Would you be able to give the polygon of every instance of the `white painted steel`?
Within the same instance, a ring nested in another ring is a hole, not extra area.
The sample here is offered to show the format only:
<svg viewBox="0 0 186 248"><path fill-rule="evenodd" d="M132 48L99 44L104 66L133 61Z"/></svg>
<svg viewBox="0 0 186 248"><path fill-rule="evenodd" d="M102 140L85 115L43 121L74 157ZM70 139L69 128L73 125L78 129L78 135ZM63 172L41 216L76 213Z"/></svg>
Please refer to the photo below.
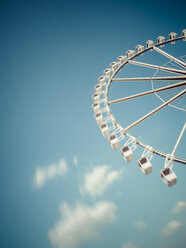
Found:
<svg viewBox="0 0 186 248"><path fill-rule="evenodd" d="M124 101L133 99L144 96L155 93L165 91L167 90L176 88L181 87L186 85L186 81L178 83L171 85L165 86L157 89L144 92L140 93L130 96L114 100L108 102L109 105L114 104L119 102L123 102Z"/></svg>
<svg viewBox="0 0 186 248"><path fill-rule="evenodd" d="M182 80L186 80L186 76L171 76L173 77L168 76L166 77L145 77L129 78L114 78L113 77L112 82L122 82L137 81L152 81L150 80L157 81L171 81Z"/></svg>
<svg viewBox="0 0 186 248"><path fill-rule="evenodd" d="M116 131L118 129L122 132L123 136L127 136L130 139L135 139L135 145L139 145L145 149L147 149L148 145L144 143L140 140L133 137L128 131L135 126L166 106L171 102L178 98L186 93L186 90L181 91L181 92L158 107L137 121L126 128L123 128L117 121L111 112L109 107L110 103L108 100L109 89L112 82L120 82L120 80L125 81L132 81L134 80L139 81L148 80L146 81L154 80L158 81L159 80L184 80L186 76L186 72L183 68L183 70L156 65L133 61L133 59L142 54L152 49L152 47L155 48L162 46L168 43L173 43L179 40L185 40L186 34L185 30L182 31L182 36L178 37L176 33L171 33L168 40L166 40L161 36L158 37L158 43L156 44L149 42L147 47L142 50L134 51L130 50L127 52L127 56L118 56L118 67L113 69L111 65L112 71L105 70L104 73L107 78L107 83L105 86L105 108L108 109L107 116L112 122L116 127ZM168 77L148 78L134 78L120 79L114 78L119 71L128 63L141 66L174 73L184 75L182 76L175 76L173 73L173 76L169 78ZM108 137L111 144L112 148L117 149L120 145L120 139L123 139L122 134L118 140L117 134L112 134ZM168 154L155 148L152 148L152 154L156 154L165 158L166 158ZM174 162L178 162L186 165L186 161L185 159L174 156L173 159ZM114 139L110 139L112 135ZM174 61L179 61L174 58Z"/></svg>
<svg viewBox="0 0 186 248"><path fill-rule="evenodd" d="M132 64L140 66L147 67L159 70L170 72L180 74L186 75L186 71L182 70L174 69L176 68L171 68L160 66L155 65L141 62L138 61L128 60L129 63Z"/></svg>
<svg viewBox="0 0 186 248"><path fill-rule="evenodd" d="M149 113L138 120L130 125L124 129L126 133L127 132L131 129L145 120L160 110L166 106L180 97L186 93L186 89L184 89L184 90L177 94L177 95L170 99L166 102L161 105L153 110L154 111L149 112Z"/></svg>
<svg viewBox="0 0 186 248"><path fill-rule="evenodd" d="M154 50L165 56L170 59L182 66L185 67L186 67L186 63L185 63L182 61L181 61L178 59L174 57L166 52L162 50L157 47L154 46L154 48L153 46Z"/></svg>

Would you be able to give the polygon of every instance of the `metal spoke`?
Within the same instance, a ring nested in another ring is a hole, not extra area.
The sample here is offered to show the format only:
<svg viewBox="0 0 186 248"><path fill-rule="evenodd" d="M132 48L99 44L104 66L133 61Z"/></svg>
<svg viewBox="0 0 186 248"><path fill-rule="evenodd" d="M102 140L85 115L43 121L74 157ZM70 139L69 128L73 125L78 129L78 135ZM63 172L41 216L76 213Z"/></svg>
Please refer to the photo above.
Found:
<svg viewBox="0 0 186 248"><path fill-rule="evenodd" d="M158 75L167 76L173 75L169 73L171 72L161 71L159 69L158 74Z"/></svg>
<svg viewBox="0 0 186 248"><path fill-rule="evenodd" d="M186 85L186 81L182 81L184 82L175 83L177 84L168 85L163 87L148 91L140 93L133 95L118 99L114 100L108 102L109 105L114 104L120 102L122 102L128 100L133 99L144 96L155 93L160 92L167 90L168 90L180 87Z"/></svg>
<svg viewBox="0 0 186 248"><path fill-rule="evenodd" d="M183 97L179 102L174 105L177 106L182 102L184 101L185 97Z"/></svg>
<svg viewBox="0 0 186 248"><path fill-rule="evenodd" d="M169 76L167 77L145 77L129 78L114 78L110 81L115 82L121 82L136 81L161 81L159 80L166 81L181 80L185 80L186 78L186 76Z"/></svg>
<svg viewBox="0 0 186 248"><path fill-rule="evenodd" d="M186 75L186 71L176 69L167 67L159 66L151 64L141 62L130 60L127 61L131 64L133 64L141 66L155 69L160 70L166 71L170 72L175 73Z"/></svg>
<svg viewBox="0 0 186 248"><path fill-rule="evenodd" d="M173 62L175 61L168 61L170 62L166 64L170 64L168 65L171 66L173 69L174 67L182 70L184 68L180 65Z"/></svg>
<svg viewBox="0 0 186 248"><path fill-rule="evenodd" d="M124 129L124 132L127 132L134 127L148 118L163 108L183 95L186 93L186 89L185 89L172 98L158 107L154 109L154 110L150 112L146 115L139 119L135 122L130 125Z"/></svg>
<svg viewBox="0 0 186 248"><path fill-rule="evenodd" d="M98 94L98 98L102 100L103 106L100 106L101 112L105 111L105 118L103 115L103 121L105 121L108 117L114 127L109 134L110 136L115 128L116 132L112 133L115 135L117 145L121 145L120 142L126 135L129 139L134 140L135 145L140 145L143 149L148 149L149 146L129 133L131 129L141 123L154 114L167 106L170 106L181 110L186 111L185 99L186 97L186 55L177 58L158 48L169 43L175 44L179 40L185 40L186 30L184 29L181 36L179 38L176 33L172 32L169 35L169 39L165 41L165 37L159 36L156 44L149 40L146 43L146 47L138 45L136 51L128 50L126 55L122 55L118 57L118 61L110 63L112 73L108 75L105 69L104 74L105 79L103 85L99 78L100 85L103 89L101 94ZM112 113L110 105L128 100L142 97L151 94L153 94L162 101L159 106L153 109L153 110L124 128L117 121ZM127 81L130 87L133 87L132 91L136 89L136 93L119 99L109 101L110 95L110 86L116 82L122 82L126 85ZM156 65L152 63L136 61L137 57L145 53L150 50L153 50L166 58L170 58L168 62L164 64ZM125 76L117 77L123 74L117 74L128 64L142 66L142 73L146 72L145 68L150 68L156 71L153 76L147 75L146 76L142 74L138 77L136 73L132 74L130 78L124 77ZM186 160L175 156L169 157L171 154L166 153L159 150L154 147L151 147L153 153L165 158L172 159L173 162L178 162L186 165ZM148 87L150 82L152 89L146 88L146 91L141 92L134 87L138 86L140 88L144 86ZM176 144L173 152L177 148L178 144ZM184 104L184 107L180 106Z"/></svg>
<svg viewBox="0 0 186 248"><path fill-rule="evenodd" d="M183 57L179 58L184 62L186 62Z"/></svg>
<svg viewBox="0 0 186 248"><path fill-rule="evenodd" d="M182 129L177 141L175 145L171 154L173 156L179 144L184 132L186 128L186 121Z"/></svg>
<svg viewBox="0 0 186 248"><path fill-rule="evenodd" d="M168 99L171 99L169 98L175 95L176 95L177 92L173 91L174 92L169 92L171 93L166 95L162 98L164 99L161 98L163 102L164 102Z"/></svg>
<svg viewBox="0 0 186 248"><path fill-rule="evenodd" d="M186 67L186 64L178 59L174 57L166 52L157 47L154 46L154 48L153 46L154 50L163 55L172 60L178 64L184 67Z"/></svg>

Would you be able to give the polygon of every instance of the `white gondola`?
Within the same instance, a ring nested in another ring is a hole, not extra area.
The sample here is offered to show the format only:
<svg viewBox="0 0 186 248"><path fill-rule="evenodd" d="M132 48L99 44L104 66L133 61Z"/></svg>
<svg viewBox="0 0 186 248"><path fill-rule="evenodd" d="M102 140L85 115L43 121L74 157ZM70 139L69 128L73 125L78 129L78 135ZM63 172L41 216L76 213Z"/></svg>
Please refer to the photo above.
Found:
<svg viewBox="0 0 186 248"><path fill-rule="evenodd" d="M157 41L158 44L163 43L165 41L165 37L163 36L158 36ZM163 47L165 45L160 45L160 47Z"/></svg>
<svg viewBox="0 0 186 248"><path fill-rule="evenodd" d="M146 47L149 48L152 48L154 46L154 42L152 40L148 40L146 43ZM151 50L152 50L153 49L151 49Z"/></svg>
<svg viewBox="0 0 186 248"><path fill-rule="evenodd" d="M98 103L94 103L92 106L93 109L95 113L97 113L101 111L100 105Z"/></svg>
<svg viewBox="0 0 186 248"><path fill-rule="evenodd" d="M144 50L144 46L140 45L137 45L136 48L136 53L139 53L143 51Z"/></svg>
<svg viewBox="0 0 186 248"><path fill-rule="evenodd" d="M133 50L129 50L125 53L127 54L127 58L130 59L135 55L135 51Z"/></svg>
<svg viewBox="0 0 186 248"><path fill-rule="evenodd" d="M128 145L125 145L124 147L120 149L122 155L127 162L129 162L133 160L134 159L132 150L131 149Z"/></svg>
<svg viewBox="0 0 186 248"><path fill-rule="evenodd" d="M103 123L100 127L100 129L102 133L103 136L105 137L109 137L110 133L108 126L106 123Z"/></svg>
<svg viewBox="0 0 186 248"><path fill-rule="evenodd" d="M127 60L127 56L121 56L123 55L120 56L117 58L120 64L122 64Z"/></svg>
<svg viewBox="0 0 186 248"><path fill-rule="evenodd" d="M119 142L118 137L117 139L116 135L112 135L109 137L109 141L110 143L112 148L114 149L118 149L120 145Z"/></svg>
<svg viewBox="0 0 186 248"><path fill-rule="evenodd" d="M94 88L97 93L101 93L102 91L102 86L99 84L97 84Z"/></svg>
<svg viewBox="0 0 186 248"><path fill-rule="evenodd" d="M177 181L177 177L173 170L170 168L165 168L160 172L160 176L163 182L169 186L170 186L174 185Z"/></svg>
<svg viewBox="0 0 186 248"><path fill-rule="evenodd" d="M100 95L96 93L92 95L92 97L95 103L98 103L100 100Z"/></svg>
<svg viewBox="0 0 186 248"><path fill-rule="evenodd" d="M97 113L96 115L95 113L95 118L97 123L99 124L97 125L101 125L102 124L104 120L102 114L101 113Z"/></svg>
<svg viewBox="0 0 186 248"><path fill-rule="evenodd" d="M105 86L106 84L106 78L103 76L102 76L98 78L99 83L101 86Z"/></svg>
<svg viewBox="0 0 186 248"><path fill-rule="evenodd" d="M142 157L142 159L141 157L139 161L138 159L138 163L139 167L143 173L147 175L148 174L152 172L152 165L150 161L145 157Z"/></svg>
<svg viewBox="0 0 186 248"><path fill-rule="evenodd" d="M112 62L110 65L112 69L113 73L114 72L116 71L118 67L118 63L116 62Z"/></svg>
<svg viewBox="0 0 186 248"><path fill-rule="evenodd" d="M182 30L182 36L184 36L184 39L182 40L186 41L186 29Z"/></svg>
<svg viewBox="0 0 186 248"><path fill-rule="evenodd" d="M172 31L169 35L169 39L172 40L176 38L177 38L177 33L173 32ZM171 44L175 44L175 41L172 41Z"/></svg>
<svg viewBox="0 0 186 248"><path fill-rule="evenodd" d="M112 75L112 73L111 69L105 69L104 72L105 77L108 78Z"/></svg>

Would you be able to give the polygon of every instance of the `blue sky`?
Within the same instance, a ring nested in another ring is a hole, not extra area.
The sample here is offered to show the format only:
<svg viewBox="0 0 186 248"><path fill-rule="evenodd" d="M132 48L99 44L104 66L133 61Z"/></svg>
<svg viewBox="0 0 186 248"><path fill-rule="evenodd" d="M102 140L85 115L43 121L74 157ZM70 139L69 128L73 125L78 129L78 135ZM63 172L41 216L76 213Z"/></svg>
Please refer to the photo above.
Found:
<svg viewBox="0 0 186 248"><path fill-rule="evenodd" d="M136 161L143 151L139 146L135 153L135 160L129 164L124 161L119 151L112 150L106 139L102 136L93 116L92 106L92 96L97 79L109 65L129 49L133 49L139 44L143 44L150 39L155 40L160 35L167 37L172 30L180 35L185 26L185 3L181 1L172 2L158 1L154 3L147 1L0 1L0 23L1 43L0 75L1 145L0 149L1 167L0 180L1 210L0 247L39 248L43 247L82 248L146 248L185 247L186 241L185 235L186 225L185 165L175 164L175 170L179 182L171 189L162 183L159 177L159 172L163 167L164 160L156 156L152 160L154 172L147 176L143 175L136 165ZM136 136L170 154L185 120L185 114L181 111L169 107L130 132ZM158 98L147 98L138 101L141 108L125 103L112 106L113 114L123 123L130 123L160 104ZM176 156L185 157L185 135L177 151ZM178 56L185 55L185 43L180 44L171 50L178 51ZM126 75L133 77L138 73L137 69L128 66ZM121 88L113 88L113 97L120 96ZM154 70L149 70L145 76L153 76ZM134 87L127 85L126 90ZM160 65L166 63L161 60Z"/></svg>

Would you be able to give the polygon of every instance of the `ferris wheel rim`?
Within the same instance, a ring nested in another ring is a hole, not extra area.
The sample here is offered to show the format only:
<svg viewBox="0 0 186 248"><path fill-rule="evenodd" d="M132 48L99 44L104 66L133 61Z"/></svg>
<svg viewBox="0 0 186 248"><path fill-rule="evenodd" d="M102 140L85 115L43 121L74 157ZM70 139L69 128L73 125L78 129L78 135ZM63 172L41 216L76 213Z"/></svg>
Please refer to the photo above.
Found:
<svg viewBox="0 0 186 248"><path fill-rule="evenodd" d="M116 128L120 130L124 135L131 139L135 140L135 143L146 149L148 149L149 145L136 138L127 131L127 133L125 130L117 121L113 114L112 113L109 106L108 97L109 89L112 82L112 80L115 76L123 67L129 63L129 59L128 58L124 63L119 66L116 70L110 77L108 80L108 82L105 87L105 101L106 109L108 109L108 114L111 119L116 126ZM154 47L158 47L162 45L184 39L186 38L182 35L182 36L174 38L175 39L170 39L160 43L154 44ZM165 152L163 152L153 147L151 147L153 153L154 153L162 157L167 158L167 157L169 154ZM181 158L179 157L173 156L172 161L184 164L186 164L186 159ZM135 58L153 48L151 47L147 48L146 47L143 51L136 54L131 58L130 59L131 60L135 59ZM186 75L186 72L183 74Z"/></svg>

